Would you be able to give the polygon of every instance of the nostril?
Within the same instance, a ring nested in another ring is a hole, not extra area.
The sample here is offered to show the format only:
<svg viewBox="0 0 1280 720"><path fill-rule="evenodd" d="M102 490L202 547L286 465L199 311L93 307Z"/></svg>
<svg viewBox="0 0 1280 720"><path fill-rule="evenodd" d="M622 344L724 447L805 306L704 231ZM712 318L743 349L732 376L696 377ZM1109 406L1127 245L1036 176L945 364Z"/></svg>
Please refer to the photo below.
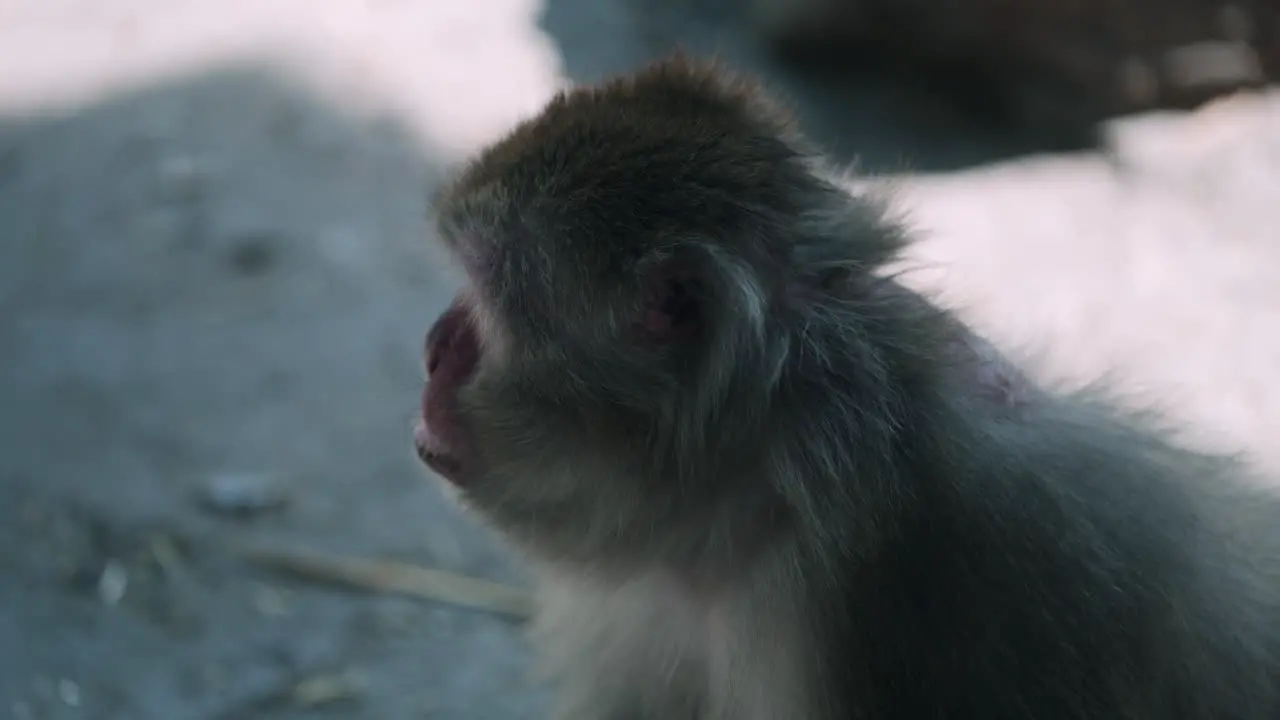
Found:
<svg viewBox="0 0 1280 720"><path fill-rule="evenodd" d="M450 317L446 314L432 327L426 338L424 351L427 357L427 372L429 376L435 373L444 358L448 354L454 331Z"/></svg>
<svg viewBox="0 0 1280 720"><path fill-rule="evenodd" d="M426 369L429 378L443 368L460 378L468 377L474 369L479 353L479 348L466 306L458 299L440 316L427 334L424 351Z"/></svg>
<svg viewBox="0 0 1280 720"><path fill-rule="evenodd" d="M441 360L445 353L442 345L447 345L447 340L443 343L436 343L429 347L428 356L427 371L428 375L433 375L439 367Z"/></svg>

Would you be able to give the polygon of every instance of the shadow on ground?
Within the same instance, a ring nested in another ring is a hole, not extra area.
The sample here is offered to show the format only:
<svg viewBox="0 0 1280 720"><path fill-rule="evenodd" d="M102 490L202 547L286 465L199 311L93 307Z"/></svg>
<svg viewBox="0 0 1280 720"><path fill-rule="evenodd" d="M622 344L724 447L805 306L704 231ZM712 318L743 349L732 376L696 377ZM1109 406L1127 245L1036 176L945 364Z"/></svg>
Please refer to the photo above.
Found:
<svg viewBox="0 0 1280 720"><path fill-rule="evenodd" d="M524 655L517 627L468 610L287 583L247 567L230 549L247 540L328 552L376 554L503 580L513 572L489 538L444 503L409 451L409 422L418 394L420 337L452 289L428 259L424 197L439 175L439 161L391 120L337 111L266 67L246 65L139 90L62 116L0 121L0 560L5 611L0 614L0 712L15 718L422 718L524 718L534 701L522 683ZM230 473L259 479L288 498L283 508L245 520L207 509L201 496ZM334 675L353 679L354 697L333 702L289 694L300 680Z"/></svg>

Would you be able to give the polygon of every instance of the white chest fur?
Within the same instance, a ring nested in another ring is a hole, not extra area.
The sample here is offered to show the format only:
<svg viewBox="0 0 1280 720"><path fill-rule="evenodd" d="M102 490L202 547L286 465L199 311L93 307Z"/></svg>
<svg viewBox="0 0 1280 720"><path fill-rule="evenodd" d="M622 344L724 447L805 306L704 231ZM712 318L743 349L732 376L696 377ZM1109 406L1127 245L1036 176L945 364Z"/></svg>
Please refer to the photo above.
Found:
<svg viewBox="0 0 1280 720"><path fill-rule="evenodd" d="M804 708L802 643L794 608L785 606L785 594L761 589L724 594L728 601L699 598L668 575L656 573L618 584L604 584L561 573L546 573L539 587L539 611L531 636L541 656L542 669L559 688L556 720L599 720L618 717L640 720L763 720L809 718Z"/></svg>

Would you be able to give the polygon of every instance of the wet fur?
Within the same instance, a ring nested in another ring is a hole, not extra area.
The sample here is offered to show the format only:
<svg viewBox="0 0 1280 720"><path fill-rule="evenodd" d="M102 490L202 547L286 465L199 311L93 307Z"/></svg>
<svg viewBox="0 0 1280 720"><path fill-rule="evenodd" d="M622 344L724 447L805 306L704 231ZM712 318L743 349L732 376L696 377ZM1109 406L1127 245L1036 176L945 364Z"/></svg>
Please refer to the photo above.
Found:
<svg viewBox="0 0 1280 720"><path fill-rule="evenodd" d="M533 632L547 671L561 686L558 716L564 720L730 720L802 719L1275 720L1280 712L1280 500L1252 486L1233 461L1181 451L1139 418L1123 416L1095 394L1062 395L1037 388L964 325L885 275L906 239L875 203L840 190L790 121L748 82L679 56L603 86L571 90L478 157L437 200L442 237L469 273L489 353L459 399L485 468L462 489L467 503L526 552L538 575L542 607ZM648 344L633 331L650 268L672 262L700 279L705 331L692 343Z"/></svg>

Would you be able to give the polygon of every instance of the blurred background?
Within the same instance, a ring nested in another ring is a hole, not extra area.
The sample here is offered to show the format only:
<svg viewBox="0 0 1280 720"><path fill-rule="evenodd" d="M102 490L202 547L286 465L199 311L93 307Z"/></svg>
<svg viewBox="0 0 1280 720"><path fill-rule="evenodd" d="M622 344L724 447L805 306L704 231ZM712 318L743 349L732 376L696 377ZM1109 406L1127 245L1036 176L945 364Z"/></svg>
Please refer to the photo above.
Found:
<svg viewBox="0 0 1280 720"><path fill-rule="evenodd" d="M451 167L568 84L629 70L678 46L761 76L832 156L862 171L854 185L892 185L903 214L922 237L910 277L1007 348L1028 355L1044 379L1072 384L1110 376L1134 403L1162 408L1194 445L1242 453L1275 477L1280 469L1280 242L1280 101L1265 88L1277 71L1280 18L1275 0L360 0L0 0L0 719L221 720L260 718L537 718L544 698L529 682L519 619L521 575L500 546L448 504L410 452L422 334L454 289L432 252L427 195Z"/></svg>

